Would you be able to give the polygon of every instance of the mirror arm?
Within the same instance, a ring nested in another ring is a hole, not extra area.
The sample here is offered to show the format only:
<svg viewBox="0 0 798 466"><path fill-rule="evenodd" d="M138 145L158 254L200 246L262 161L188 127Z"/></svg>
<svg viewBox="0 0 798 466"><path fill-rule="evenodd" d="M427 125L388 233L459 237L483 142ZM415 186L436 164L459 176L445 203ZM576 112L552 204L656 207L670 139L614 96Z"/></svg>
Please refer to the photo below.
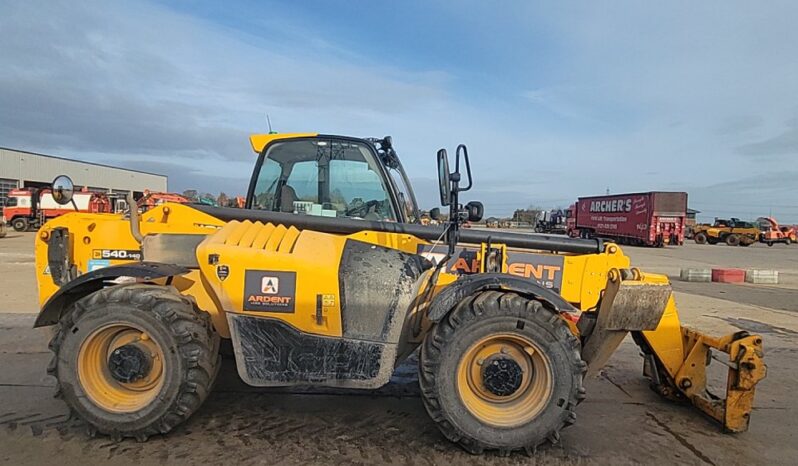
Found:
<svg viewBox="0 0 798 466"><path fill-rule="evenodd" d="M461 144L457 147L456 154L456 170L459 174L459 164L461 153L463 157L465 165L467 177L468 177L468 183L466 187L459 190L463 191L467 191L471 189L472 185L472 178L467 148L465 144Z"/></svg>
<svg viewBox="0 0 798 466"><path fill-rule="evenodd" d="M457 181L453 181L453 188L450 194L449 217L449 229L447 233L448 251L448 256L451 257L455 254L457 244L459 241L459 228L460 224L459 211L459 199ZM459 178L459 176L451 178ZM460 174L456 172L458 176Z"/></svg>

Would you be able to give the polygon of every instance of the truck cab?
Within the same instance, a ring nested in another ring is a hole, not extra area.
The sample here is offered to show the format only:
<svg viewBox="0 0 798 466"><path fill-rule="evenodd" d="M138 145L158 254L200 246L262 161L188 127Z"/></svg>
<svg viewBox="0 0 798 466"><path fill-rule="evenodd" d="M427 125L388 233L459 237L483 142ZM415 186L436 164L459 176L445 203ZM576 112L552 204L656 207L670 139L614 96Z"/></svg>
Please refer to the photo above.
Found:
<svg viewBox="0 0 798 466"><path fill-rule="evenodd" d="M578 231L576 227L576 217L577 207L578 201L569 206L565 211L566 221L566 231L569 237L576 237L579 235Z"/></svg>
<svg viewBox="0 0 798 466"><path fill-rule="evenodd" d="M54 199L51 190L34 188L11 189L5 202L3 212L7 222L17 231L26 231L30 228L37 228L48 220L73 211L100 213L109 213L113 211L113 207L106 193L86 191L75 192L72 203L65 205L58 204Z"/></svg>

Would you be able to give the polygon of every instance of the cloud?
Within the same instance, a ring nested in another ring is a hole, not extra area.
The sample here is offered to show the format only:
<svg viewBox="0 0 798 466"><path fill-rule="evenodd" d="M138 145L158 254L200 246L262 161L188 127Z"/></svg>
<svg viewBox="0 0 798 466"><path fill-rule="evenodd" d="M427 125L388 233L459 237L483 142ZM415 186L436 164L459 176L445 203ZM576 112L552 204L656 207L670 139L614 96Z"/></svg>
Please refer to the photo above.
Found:
<svg viewBox="0 0 798 466"><path fill-rule="evenodd" d="M689 193L688 201L691 207L702 211L701 218L705 220L710 220L715 217L737 217L751 220L761 216L774 216L783 224L798 223L798 206L793 201L795 197L795 180L798 180L798 170L788 168L780 172L765 175L749 176L704 186L694 186L688 189Z"/></svg>
<svg viewBox="0 0 798 466"><path fill-rule="evenodd" d="M545 110L559 117L566 119L583 119L588 118L589 110L579 105L577 100L570 97L567 90L560 87L551 87L525 91L521 95L533 105Z"/></svg>
<svg viewBox="0 0 798 466"><path fill-rule="evenodd" d="M0 68L0 128L7 145L44 147L76 152L137 153L229 159L248 159L246 135L266 129L265 115L270 112L277 125L311 124L336 118L358 120L382 114L407 112L420 103L446 99L440 83L447 78L440 72L408 72L382 67L366 67L328 57L315 50L297 50L287 44L251 43L252 38L236 35L210 23L149 4L54 3L44 18L36 5L22 2L5 6L0 25L8 42L0 51L0 62L11 65Z"/></svg>
<svg viewBox="0 0 798 466"><path fill-rule="evenodd" d="M793 156L798 155L798 118L793 118L787 122L787 129L776 135L757 142L750 143L742 145L737 148L737 152L743 155L756 157L767 156L775 156L786 155Z"/></svg>
<svg viewBox="0 0 798 466"><path fill-rule="evenodd" d="M751 131L761 127L765 123L765 119L758 115L740 115L736 116L730 116L724 119L718 127L717 133L724 136L735 135Z"/></svg>
<svg viewBox="0 0 798 466"><path fill-rule="evenodd" d="M246 195L250 179L249 173L240 177L217 175L209 175L197 170L187 169L185 164L145 160L132 160L126 159L119 161L118 165L128 168L163 174L169 177L171 191L180 193L189 189L194 189L203 193L208 192L216 194L224 192L230 196L241 195Z"/></svg>
<svg viewBox="0 0 798 466"><path fill-rule="evenodd" d="M172 189L207 186L231 192L249 177L254 159L245 136L266 130L266 113L280 132L314 131L362 136L391 135L425 207L436 204L435 150L468 143L476 182L468 198L484 200L488 215L510 215L514 209L531 205L562 206L583 195L665 189L697 190L694 198L720 209L735 209L731 188L700 190L736 180L751 189L762 188L756 180L778 175L794 161L796 127L783 124L795 117L798 67L793 45L798 39L793 19L798 12L796 2L712 4L589 4L575 10L552 4L522 2L499 9L479 2L465 9L427 4L422 18L416 4L392 4L390 14L380 4L308 8L254 5L246 11L199 2L183 10L147 2L48 2L46 15L34 1L0 3L0 64L0 143L5 146L167 172ZM793 182L769 197L749 196L763 210L780 196L798 196Z"/></svg>

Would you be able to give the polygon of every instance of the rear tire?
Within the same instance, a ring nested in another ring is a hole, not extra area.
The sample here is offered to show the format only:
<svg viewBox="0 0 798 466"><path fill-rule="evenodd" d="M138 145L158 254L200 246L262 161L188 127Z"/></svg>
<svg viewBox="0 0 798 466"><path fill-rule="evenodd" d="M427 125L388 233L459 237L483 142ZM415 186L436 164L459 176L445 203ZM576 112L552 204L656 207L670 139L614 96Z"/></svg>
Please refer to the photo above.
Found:
<svg viewBox="0 0 798 466"><path fill-rule="evenodd" d="M503 454L522 449L530 453L543 442L557 443L561 429L573 423L576 417L573 408L586 397L583 381L587 366L580 356L581 344L558 314L545 308L541 302L510 293L489 291L478 294L463 301L432 329L425 339L421 350L419 378L423 402L430 416L446 438L459 444L470 453L478 454L487 449L497 449ZM496 386L487 371L498 362L507 366L508 358L514 360L515 384ZM491 348L502 348L493 354Z"/></svg>
<svg viewBox="0 0 798 466"><path fill-rule="evenodd" d="M115 438L132 437L142 441L155 434L165 434L184 421L198 409L209 393L219 368L219 338L213 328L208 314L195 309L192 301L172 288L152 285L134 284L114 286L97 291L78 301L71 312L61 318L56 334L49 345L54 357L47 371L57 378L57 396L62 398L76 414L90 425L90 431L110 435Z"/></svg>
<svg viewBox="0 0 798 466"><path fill-rule="evenodd" d="M16 218L12 220L11 224L15 231L19 232L23 232L27 231L29 226L28 221L26 218Z"/></svg>
<svg viewBox="0 0 798 466"><path fill-rule="evenodd" d="M698 232L694 237L694 241L698 244L702 245L707 243L707 235L702 232Z"/></svg>
<svg viewBox="0 0 798 466"><path fill-rule="evenodd" d="M740 243L740 238L738 235L734 234L729 234L725 239L725 243L729 246L738 246Z"/></svg>

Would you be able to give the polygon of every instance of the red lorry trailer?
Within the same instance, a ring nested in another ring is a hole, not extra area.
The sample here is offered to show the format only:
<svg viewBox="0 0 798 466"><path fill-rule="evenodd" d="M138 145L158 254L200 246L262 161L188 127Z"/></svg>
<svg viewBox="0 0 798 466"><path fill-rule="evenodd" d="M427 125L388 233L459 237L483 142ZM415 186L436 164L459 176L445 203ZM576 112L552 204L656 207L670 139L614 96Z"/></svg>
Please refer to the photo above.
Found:
<svg viewBox="0 0 798 466"><path fill-rule="evenodd" d="M610 239L622 244L640 245L661 247L668 244L683 245L687 203L687 192L644 192L579 198L567 211L567 231L569 236L586 238L597 237Z"/></svg>

